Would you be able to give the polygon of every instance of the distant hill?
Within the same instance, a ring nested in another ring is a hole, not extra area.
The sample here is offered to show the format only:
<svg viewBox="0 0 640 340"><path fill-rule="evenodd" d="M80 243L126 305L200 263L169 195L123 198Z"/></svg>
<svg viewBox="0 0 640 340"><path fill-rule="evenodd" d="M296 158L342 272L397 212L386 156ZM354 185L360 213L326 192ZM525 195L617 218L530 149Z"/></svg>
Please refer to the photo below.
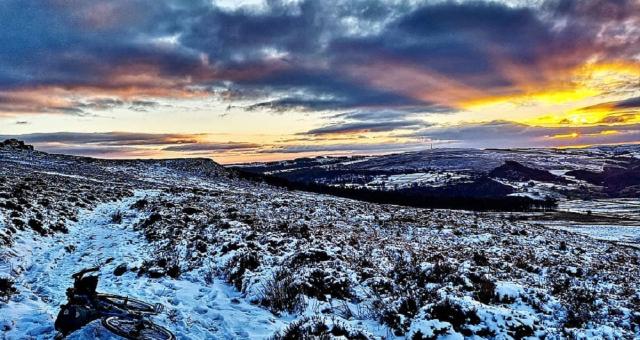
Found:
<svg viewBox="0 0 640 340"><path fill-rule="evenodd" d="M539 181L544 182L565 183L569 182L565 178L551 174L549 171L528 167L517 162L508 160L502 165L496 168L489 173L489 176L495 178L501 178L516 181Z"/></svg>
<svg viewBox="0 0 640 340"><path fill-rule="evenodd" d="M256 174L269 175L297 183L313 183L334 186L388 191L407 190L427 192L457 192L461 188L473 191L469 185L484 177L499 180L512 189L510 194L542 199L547 197L581 199L613 197L631 197L639 193L637 168L640 161L640 145L623 145L619 146L606 146L578 149L438 149L378 156L330 157L303 158L279 162L240 164L231 167ZM500 192L490 197L501 197L504 191ZM469 192L463 195L472 196Z"/></svg>

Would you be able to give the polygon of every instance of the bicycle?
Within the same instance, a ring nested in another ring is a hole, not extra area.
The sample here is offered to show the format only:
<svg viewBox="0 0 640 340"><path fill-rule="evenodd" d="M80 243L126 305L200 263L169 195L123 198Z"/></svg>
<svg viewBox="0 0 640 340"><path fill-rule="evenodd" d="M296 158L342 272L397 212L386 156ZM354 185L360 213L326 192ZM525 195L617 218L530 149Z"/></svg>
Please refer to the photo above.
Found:
<svg viewBox="0 0 640 340"><path fill-rule="evenodd" d="M63 338L93 321L99 319L104 327L114 334L133 340L143 339L148 340L175 340L175 336L167 329L148 320L149 316L159 314L164 310L161 304L153 305L140 300L128 297L96 292L98 276L85 276L85 274L99 271L98 267L86 269L72 275L74 282L73 288L68 288L66 293L68 300L66 304L62 305L55 323L55 329L60 333L57 338Z"/></svg>

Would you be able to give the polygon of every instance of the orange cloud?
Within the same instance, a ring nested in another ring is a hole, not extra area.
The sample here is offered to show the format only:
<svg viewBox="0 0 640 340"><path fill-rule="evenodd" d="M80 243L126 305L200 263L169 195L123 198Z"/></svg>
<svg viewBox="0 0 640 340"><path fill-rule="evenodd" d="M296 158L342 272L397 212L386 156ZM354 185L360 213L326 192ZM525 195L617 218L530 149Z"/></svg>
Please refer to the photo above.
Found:
<svg viewBox="0 0 640 340"><path fill-rule="evenodd" d="M404 61L387 58L377 60L365 65L349 65L345 71L353 78L365 83L369 86L399 94L424 102L456 107L462 102L469 99L483 97L487 95L484 91L472 87L423 66L413 65Z"/></svg>

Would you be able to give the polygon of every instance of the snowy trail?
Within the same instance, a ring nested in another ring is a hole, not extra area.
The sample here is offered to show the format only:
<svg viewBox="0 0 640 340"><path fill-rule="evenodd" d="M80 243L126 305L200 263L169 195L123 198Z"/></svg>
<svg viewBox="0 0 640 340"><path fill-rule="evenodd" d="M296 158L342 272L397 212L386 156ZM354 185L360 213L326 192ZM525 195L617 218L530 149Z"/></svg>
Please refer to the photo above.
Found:
<svg viewBox="0 0 640 340"><path fill-rule="evenodd" d="M270 313L256 306L249 304L227 284L216 280L213 284L207 284L196 274L187 273L177 280L168 278L152 279L129 272L119 277L113 275L114 268L123 263L131 267L140 265L145 254L151 251L143 236L132 229L132 225L143 216L129 207L139 198L152 193L139 191L135 196L118 202L100 205L94 210L82 215L78 222L70 226L68 235L58 235L51 238L21 238L14 248L17 254L16 258L25 269L16 282L19 293L5 306L0 308L0 334L2 339L49 339L55 336L53 324L60 305L66 300L65 291L72 283L70 275L83 269L103 263L113 257L113 261L101 267L98 291L135 297L151 303L160 302L166 307L163 314L152 318L158 323L173 331L179 339L209 339L264 338L286 325L281 319L277 319ZM106 330L96 321L71 335L68 339L119 339ZM121 224L112 224L110 216L117 209L125 214Z"/></svg>

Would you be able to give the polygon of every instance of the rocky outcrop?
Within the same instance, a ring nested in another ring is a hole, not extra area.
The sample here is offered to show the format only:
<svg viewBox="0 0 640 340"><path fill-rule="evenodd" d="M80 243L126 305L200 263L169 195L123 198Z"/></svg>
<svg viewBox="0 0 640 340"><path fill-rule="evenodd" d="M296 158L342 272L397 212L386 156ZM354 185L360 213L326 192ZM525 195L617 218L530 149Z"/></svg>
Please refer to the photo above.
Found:
<svg viewBox="0 0 640 340"><path fill-rule="evenodd" d="M0 149L21 150L29 151L33 151L34 149L32 145L28 145L26 144L22 141L15 139L8 139L0 143Z"/></svg>

